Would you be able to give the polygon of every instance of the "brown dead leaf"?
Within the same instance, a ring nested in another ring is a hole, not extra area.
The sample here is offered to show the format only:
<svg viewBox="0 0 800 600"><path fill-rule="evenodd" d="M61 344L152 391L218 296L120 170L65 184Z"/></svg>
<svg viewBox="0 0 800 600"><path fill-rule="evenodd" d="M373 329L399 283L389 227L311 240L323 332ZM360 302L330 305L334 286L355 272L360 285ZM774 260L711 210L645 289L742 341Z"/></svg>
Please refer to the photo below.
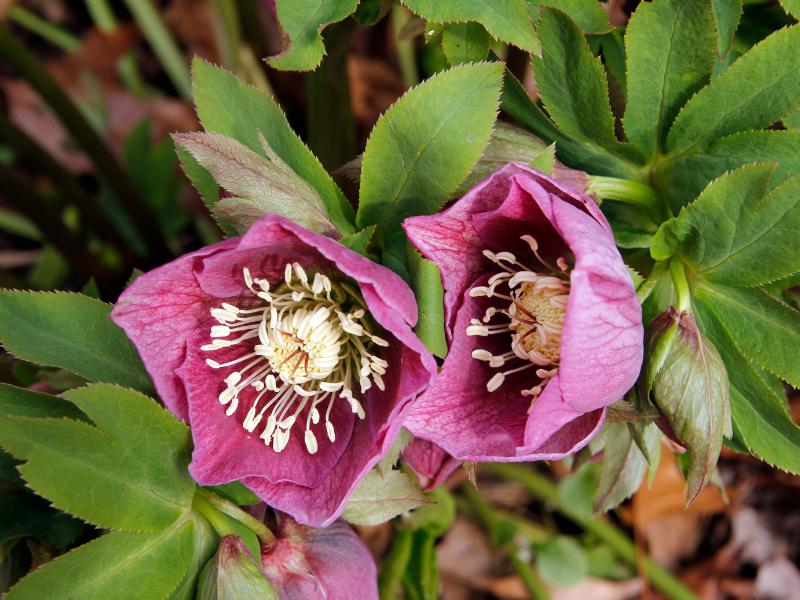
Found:
<svg viewBox="0 0 800 600"><path fill-rule="evenodd" d="M365 134L371 130L380 115L405 91L405 87L398 73L384 62L360 55L351 54L348 58L348 71L351 83L351 93L354 116L361 132Z"/></svg>

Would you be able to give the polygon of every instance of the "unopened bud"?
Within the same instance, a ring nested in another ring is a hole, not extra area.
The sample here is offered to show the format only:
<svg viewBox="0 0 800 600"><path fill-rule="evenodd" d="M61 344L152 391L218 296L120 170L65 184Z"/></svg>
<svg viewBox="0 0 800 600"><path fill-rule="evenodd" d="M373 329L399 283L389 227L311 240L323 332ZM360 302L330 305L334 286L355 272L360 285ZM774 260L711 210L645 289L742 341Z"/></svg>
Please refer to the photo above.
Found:
<svg viewBox="0 0 800 600"><path fill-rule="evenodd" d="M702 335L691 312L681 312L671 307L651 323L648 333L644 371L638 388L641 400L650 399L665 417L676 437L689 453L687 501L693 500L712 476L721 450L724 436L731 437L731 423L728 376L724 363L713 344Z"/></svg>
<svg viewBox="0 0 800 600"><path fill-rule="evenodd" d="M217 552L204 567L199 577L196 599L201 600L238 600L248 598L257 598L261 600L278 600L278 594L273 586L263 573L240 538L235 536L226 536L221 539Z"/></svg>

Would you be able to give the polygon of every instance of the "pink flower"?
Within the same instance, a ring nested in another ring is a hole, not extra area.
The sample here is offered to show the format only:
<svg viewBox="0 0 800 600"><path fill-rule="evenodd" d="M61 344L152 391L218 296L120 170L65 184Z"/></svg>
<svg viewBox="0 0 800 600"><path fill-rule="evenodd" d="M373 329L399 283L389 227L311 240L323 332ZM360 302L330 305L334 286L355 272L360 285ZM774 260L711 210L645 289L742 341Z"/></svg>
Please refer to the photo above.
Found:
<svg viewBox="0 0 800 600"><path fill-rule="evenodd" d="M415 402L405 426L417 436L434 442L460 460L516 461L560 458L581 448L600 426L606 406L622 397L637 379L643 355L642 313L628 272L619 254L607 221L592 199L524 165L509 164L492 175L439 215L408 218L403 225L414 246L440 267L445 291L446 327L451 347L441 372L427 392Z"/></svg>
<svg viewBox="0 0 800 600"><path fill-rule="evenodd" d="M111 316L133 340L166 406L178 417L189 421L195 445L190 471L198 482L210 486L240 479L267 503L308 524L321 527L334 521L355 485L392 445L411 400L428 385L436 364L411 329L417 318L416 300L407 285L392 272L328 238L309 231L278 215L268 215L257 221L245 235L209 246L139 277L121 297Z"/></svg>
<svg viewBox="0 0 800 600"><path fill-rule="evenodd" d="M339 521L324 529L314 529L297 524L290 519L281 519L276 545L262 553L262 570L278 592L280 600L374 600L378 600L377 575L374 560L367 549L351 528Z"/></svg>
<svg viewBox="0 0 800 600"><path fill-rule="evenodd" d="M461 463L448 454L439 446L431 442L420 439L416 439L402 451L402 459L416 474L420 485L424 490L428 491L440 485L459 467Z"/></svg>

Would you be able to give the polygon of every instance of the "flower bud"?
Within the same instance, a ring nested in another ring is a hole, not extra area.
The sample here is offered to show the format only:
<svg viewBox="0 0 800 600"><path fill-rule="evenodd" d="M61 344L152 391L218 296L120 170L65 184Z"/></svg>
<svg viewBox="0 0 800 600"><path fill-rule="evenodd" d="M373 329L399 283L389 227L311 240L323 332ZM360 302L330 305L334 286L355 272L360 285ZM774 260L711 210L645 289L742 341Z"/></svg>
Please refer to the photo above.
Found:
<svg viewBox="0 0 800 600"><path fill-rule="evenodd" d="M247 598L257 598L261 600L278 600L278 595L274 587L264 575L240 538L233 536L225 536L221 540L216 554L208 561L198 579L197 600L237 600Z"/></svg>
<svg viewBox="0 0 800 600"><path fill-rule="evenodd" d="M727 371L719 354L711 342L702 335L691 312L682 312L672 307L655 319L649 328L644 371L639 387L640 396L643 401L650 399L664 416L678 440L689 452L687 501L692 501L712 476L720 453L724 436L731 437L731 421Z"/></svg>

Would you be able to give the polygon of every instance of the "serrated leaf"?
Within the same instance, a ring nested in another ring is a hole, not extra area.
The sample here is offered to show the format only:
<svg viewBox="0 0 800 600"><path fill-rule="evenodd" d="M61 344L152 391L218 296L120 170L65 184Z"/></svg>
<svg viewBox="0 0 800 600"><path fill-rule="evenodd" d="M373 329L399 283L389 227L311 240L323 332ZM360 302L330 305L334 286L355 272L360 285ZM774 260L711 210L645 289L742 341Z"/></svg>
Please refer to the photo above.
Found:
<svg viewBox="0 0 800 600"><path fill-rule="evenodd" d="M719 56L725 56L729 51L740 19L742 14L742 0L711 0L711 7L713 12L715 29L717 38L717 51Z"/></svg>
<svg viewBox="0 0 800 600"><path fill-rule="evenodd" d="M800 19L800 0L780 0L780 4L788 14L796 18L796 19Z"/></svg>
<svg viewBox="0 0 800 600"><path fill-rule="evenodd" d="M178 585L169 596L167 600L195 600L196 586L200 571L217 549L219 539L215 532L206 520L194 513L193 517L194 525L194 531L191 560L184 571L183 577Z"/></svg>
<svg viewBox="0 0 800 600"><path fill-rule="evenodd" d="M601 147L593 142L581 142L561 132L536 103L530 98L522 85L507 69L504 78L501 109L516 120L521 126L530 131L547 143L556 143L556 149L559 159L575 168L580 168L595 174L636 179L638 170L634 165Z"/></svg>
<svg viewBox="0 0 800 600"><path fill-rule="evenodd" d="M445 25L442 32L442 48L448 61L452 65L481 61L486 59L491 41L489 34L479 23L470 22L466 23L453 23Z"/></svg>
<svg viewBox="0 0 800 600"><path fill-rule="evenodd" d="M777 31L753 47L690 100L680 112L667 136L666 149L668 153L686 152L705 147L714 140L738 131L765 128L800 108L800 95L796 92L800 84L800 26L795 25Z"/></svg>
<svg viewBox="0 0 800 600"><path fill-rule="evenodd" d="M119 384L148 393L152 392L152 383L135 349L124 333L108 317L112 306L83 295L68 293L40 293L20 291L0 290L0 340L8 351L19 358L39 364L63 368L90 380Z"/></svg>
<svg viewBox="0 0 800 600"><path fill-rule="evenodd" d="M708 185L696 200L681 210L680 214L661 225L654 238L651 253L656 260L664 260L678 252L693 269L703 272L728 256L736 244L737 222L745 209L757 205L764 195L774 168L771 164L753 164L723 175ZM736 218L731 218L732 210Z"/></svg>
<svg viewBox="0 0 800 600"><path fill-rule="evenodd" d="M585 144L599 147L627 158L638 158L638 154L631 146L618 142L614 133L614 119L609 101L607 78L600 59L594 56L585 38L575 23L565 13L543 6L539 11L537 30L542 46L542 57L532 56L536 80L544 106L553 120L564 133Z"/></svg>
<svg viewBox="0 0 800 600"><path fill-rule="evenodd" d="M409 247L407 262L418 306L419 316L415 332L431 353L443 359L447 353L447 343L444 327L444 292L439 268L435 263L422 257L419 253Z"/></svg>
<svg viewBox="0 0 800 600"><path fill-rule="evenodd" d="M327 25L343 20L355 11L359 0L276 0L278 20L288 39L284 38L284 48L278 56L270 57L266 60L272 67L280 70L301 71L309 71L314 69L321 63L325 50L321 34L322 29Z"/></svg>
<svg viewBox="0 0 800 600"><path fill-rule="evenodd" d="M679 110L689 98L709 80L714 58L714 35L711 11L707 2L686 2L682 0L658 0L640 4L629 22L625 36L627 55L627 104L623 121L627 138L649 156L653 156L658 150Z"/></svg>
<svg viewBox="0 0 800 600"><path fill-rule="evenodd" d="M405 5L415 13L428 20L437 23L463 23L469 21L478 22L496 39L532 52L538 50L538 45L525 0L451 0L445 3L440 0L401 0Z"/></svg>
<svg viewBox="0 0 800 600"><path fill-rule="evenodd" d="M367 250L374 234L375 226L369 226L339 240L340 243L353 251L363 255L367 255Z"/></svg>
<svg viewBox="0 0 800 600"><path fill-rule="evenodd" d="M66 417L79 420L87 417L71 403L62 399L46 394L12 386L4 383L0 383L0 415L5 416L50 417Z"/></svg>
<svg viewBox="0 0 800 600"><path fill-rule="evenodd" d="M618 506L638 489L648 467L648 462L630 432L627 424L618 423L605 425L609 430L603 450L603 456L600 468L597 490L594 501L594 510L605 512ZM643 430L643 443L654 454L660 441L660 430L651 422Z"/></svg>
<svg viewBox="0 0 800 600"><path fill-rule="evenodd" d="M541 172L552 176L555 165L555 159L556 145L553 143L540 152L537 156L532 159L529 163L531 167Z"/></svg>
<svg viewBox="0 0 800 600"><path fill-rule="evenodd" d="M800 387L800 362L796 361L797 349L800 345L800 312L758 288L736 288L717 284L699 286L692 292L712 313L735 343L739 351L762 368L796 387Z"/></svg>
<svg viewBox="0 0 800 600"><path fill-rule="evenodd" d="M388 236L400 230L400 225L406 216L435 213L468 174L479 158L490 136L498 105L503 65L494 63L480 63L459 66L440 73L407 92L379 119L368 140L363 159L357 222L360 227L376 224L375 241L384 247Z"/></svg>
<svg viewBox="0 0 800 600"><path fill-rule="evenodd" d="M656 176L672 207L676 211L698 195L712 181L728 171L734 170L749 163L760 162L769 162L777 165L769 184L770 188L776 186L800 171L800 131L782 131L769 130L744 132L727 136L713 142L704 154L691 154L667 161L660 167Z"/></svg>
<svg viewBox="0 0 800 600"><path fill-rule="evenodd" d="M412 441L413 437L411 433L406 428L401 428L391 447L387 453L375 467L378 472L382 477L391 472L399 459L401 453L406 446Z"/></svg>
<svg viewBox="0 0 800 600"><path fill-rule="evenodd" d="M190 509L195 486L188 474L190 440L187 428L152 400L133 391L106 385L95 385L67 392L65 396L85 412L98 427L67 419L42 419L23 417L0 417L0 443L16 457L27 462L17 468L32 489L52 502L54 506L104 528L135 531L156 531L173 523Z"/></svg>
<svg viewBox="0 0 800 600"><path fill-rule="evenodd" d="M411 600L437 600L439 596L438 569L438 561L436 549L437 537L424 529L413 532L410 556L403 577L403 586L404 598Z"/></svg>
<svg viewBox="0 0 800 600"><path fill-rule="evenodd" d="M343 519L353 524L360 525L377 525L385 522L409 510L425 504L427 500L417 484L409 477L400 471L391 471L382 476L377 470L372 470L364 478L352 494L342 514Z"/></svg>
<svg viewBox="0 0 800 600"><path fill-rule="evenodd" d="M320 197L314 188L294 172L270 147L262 135L259 136L267 158L254 152L239 142L222 134L195 132L173 134L173 139L184 148L206 169L211 173L217 183L235 197L220 199L213 208L214 213L234 226L239 233L244 233L258 219L268 213L280 214L313 231L329 234L334 231Z"/></svg>
<svg viewBox="0 0 800 600"><path fill-rule="evenodd" d="M730 382L732 417L735 435L752 454L772 465L794 474L800 473L800 429L790 416L785 392L780 381L757 367L738 350L737 345L714 315L714 305L707 306L701 299L697 299L697 312L703 331L714 343L727 366Z"/></svg>
<svg viewBox="0 0 800 600"><path fill-rule="evenodd" d="M167 597L178 585L191 561L195 528L194 520L182 519L164 530L154 533L113 532L103 536L37 568L15 585L4 598L8 600L19 600L37 598L58 598L64 600L86 600L112 598L123 600L150 600Z"/></svg>
<svg viewBox="0 0 800 600"><path fill-rule="evenodd" d="M276 102L261 91L242 82L229 72L200 59L194 59L192 66L194 97L198 115L205 130L224 134L238 141L257 153L265 154L258 136L261 131L272 149L295 172L316 189L324 203L331 221L343 235L353 233L353 210L346 198L319 161L291 128L283 112Z"/></svg>
<svg viewBox="0 0 800 600"><path fill-rule="evenodd" d="M532 17L536 20L539 5L546 5L559 10L569 16L580 28L584 33L595 34L607 33L610 29L608 16L602 4L595 0L527 0L531 8Z"/></svg>

